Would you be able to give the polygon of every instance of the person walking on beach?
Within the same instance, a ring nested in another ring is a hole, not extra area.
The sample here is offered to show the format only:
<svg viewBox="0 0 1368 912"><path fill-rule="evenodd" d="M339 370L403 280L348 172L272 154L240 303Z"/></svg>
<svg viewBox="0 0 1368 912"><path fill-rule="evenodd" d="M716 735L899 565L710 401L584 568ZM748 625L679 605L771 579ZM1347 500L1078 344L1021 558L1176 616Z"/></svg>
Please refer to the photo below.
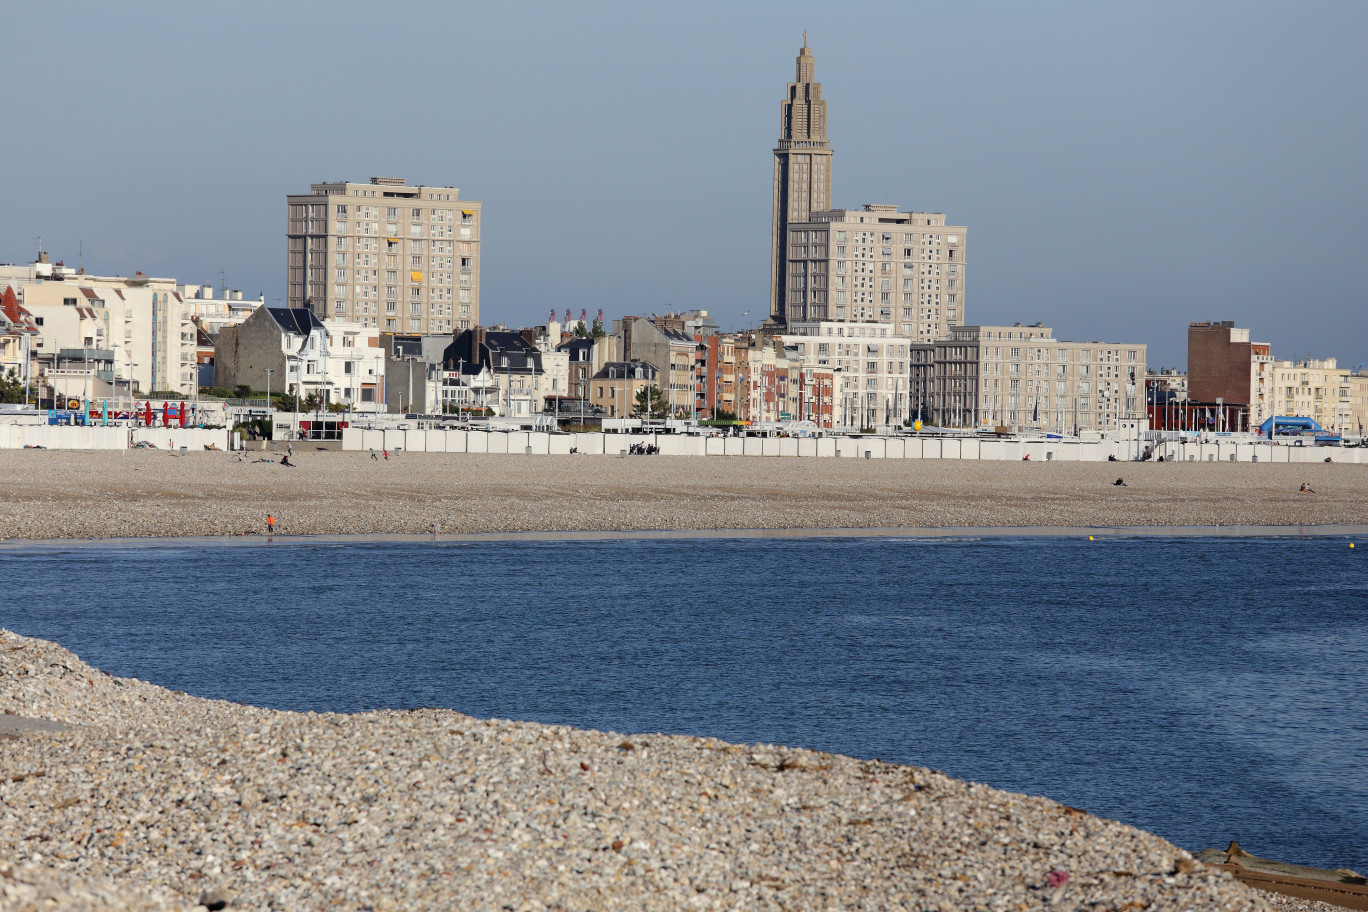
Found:
<svg viewBox="0 0 1368 912"><path fill-rule="evenodd" d="M389 454L387 449L386 449L384 450L383 451L383 456L385 461L389 461Z"/></svg>
<svg viewBox="0 0 1368 912"><path fill-rule="evenodd" d="M287 443L287 456L293 456L292 443Z"/></svg>
<svg viewBox="0 0 1368 912"><path fill-rule="evenodd" d="M378 461L378 457L373 447L370 450L370 458L374 461Z"/></svg>

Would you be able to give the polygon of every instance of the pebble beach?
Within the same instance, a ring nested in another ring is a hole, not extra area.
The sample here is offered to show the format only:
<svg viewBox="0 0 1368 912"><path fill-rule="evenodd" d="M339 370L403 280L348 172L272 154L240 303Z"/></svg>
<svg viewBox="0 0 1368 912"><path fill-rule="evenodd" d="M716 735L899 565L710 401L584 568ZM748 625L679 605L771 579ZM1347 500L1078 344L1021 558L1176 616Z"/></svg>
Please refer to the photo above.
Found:
<svg viewBox="0 0 1368 912"><path fill-rule="evenodd" d="M207 700L99 672L56 644L0 631L0 713L67 723L59 731L0 732L0 909L328 909L653 910L714 909L1313 909L1314 905L1256 893L1156 836L1052 802L955 780L937 772L774 745L737 745L704 738L588 731L502 720L478 720L447 710L388 711L349 715L288 713Z"/></svg>
<svg viewBox="0 0 1368 912"><path fill-rule="evenodd" d="M59 539L263 534L268 513L283 535L424 534L438 526L445 533L677 530L1274 525L1368 524L1368 467L1343 464L1279 465L1203 463L1018 463L945 460L865 460L737 457L643 457L404 454L373 461L367 452L315 451L300 446L289 467L279 465L280 453L252 452L241 462L228 452L197 452L0 450L0 471L13 481L0 504L0 539ZM1315 494L1298 491L1307 482Z"/></svg>
<svg viewBox="0 0 1368 912"><path fill-rule="evenodd" d="M589 731L419 709L346 715L284 712L208 700L100 672L60 646L0 629L0 910L346 909L639 910L714 909L1240 909L1329 910L1335 908L1253 891L1152 834L1051 801L955 780L934 771L775 745L737 745L706 738ZM260 535L269 512L283 535L350 535L589 531L1366 524L1368 468L1336 465L1054 464L776 459L402 454L373 462L367 453L296 450L297 469L220 453L0 451L0 465L15 481L0 507L0 536L14 540Z"/></svg>

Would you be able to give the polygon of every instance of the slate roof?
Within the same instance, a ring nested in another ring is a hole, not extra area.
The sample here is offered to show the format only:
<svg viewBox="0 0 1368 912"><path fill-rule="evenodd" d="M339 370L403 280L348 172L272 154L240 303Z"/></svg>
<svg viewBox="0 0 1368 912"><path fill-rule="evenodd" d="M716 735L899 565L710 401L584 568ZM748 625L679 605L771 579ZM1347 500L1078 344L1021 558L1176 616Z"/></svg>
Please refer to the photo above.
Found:
<svg viewBox="0 0 1368 912"><path fill-rule="evenodd" d="M325 326L312 311L302 308L292 308L264 307L268 314L285 332L303 336L307 336L315 329L321 329Z"/></svg>
<svg viewBox="0 0 1368 912"><path fill-rule="evenodd" d="M634 360L628 362L616 361L608 362L595 374L593 379L620 379L657 380L660 372L648 362Z"/></svg>

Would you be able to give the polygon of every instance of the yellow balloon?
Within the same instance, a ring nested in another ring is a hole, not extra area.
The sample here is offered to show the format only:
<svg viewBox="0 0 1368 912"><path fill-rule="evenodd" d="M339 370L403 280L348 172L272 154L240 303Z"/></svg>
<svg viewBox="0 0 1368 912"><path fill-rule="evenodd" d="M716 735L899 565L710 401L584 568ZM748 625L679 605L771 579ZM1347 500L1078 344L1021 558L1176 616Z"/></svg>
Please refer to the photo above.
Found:
<svg viewBox="0 0 1368 912"><path fill-rule="evenodd" d="M921 420L914 420L912 427L914 431L919 431L923 429L923 424Z"/></svg>

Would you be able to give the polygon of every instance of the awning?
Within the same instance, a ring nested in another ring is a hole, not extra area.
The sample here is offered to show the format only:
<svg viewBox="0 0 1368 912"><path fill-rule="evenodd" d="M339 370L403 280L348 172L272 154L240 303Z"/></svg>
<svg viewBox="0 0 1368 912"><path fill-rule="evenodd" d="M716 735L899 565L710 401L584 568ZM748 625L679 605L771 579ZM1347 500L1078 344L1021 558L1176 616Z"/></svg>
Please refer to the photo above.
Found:
<svg viewBox="0 0 1368 912"><path fill-rule="evenodd" d="M417 283L421 283L423 280L423 273L418 271L412 271L411 274L411 281Z"/></svg>
<svg viewBox="0 0 1368 912"><path fill-rule="evenodd" d="M395 244L399 243L399 239L392 237L386 238L390 244Z"/></svg>
<svg viewBox="0 0 1368 912"><path fill-rule="evenodd" d="M474 215L474 210L462 210L463 215L470 216Z"/></svg>

